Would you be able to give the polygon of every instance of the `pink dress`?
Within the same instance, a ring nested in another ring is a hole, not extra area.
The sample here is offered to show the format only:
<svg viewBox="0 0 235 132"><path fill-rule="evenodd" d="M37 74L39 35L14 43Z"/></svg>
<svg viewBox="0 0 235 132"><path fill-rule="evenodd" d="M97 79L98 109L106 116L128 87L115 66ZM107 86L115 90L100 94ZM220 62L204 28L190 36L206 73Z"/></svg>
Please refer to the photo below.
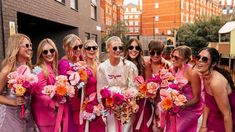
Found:
<svg viewBox="0 0 235 132"><path fill-rule="evenodd" d="M205 91L205 102L206 106L210 109L210 111L207 122L208 131L220 132L224 132L225 130L223 118L223 116L221 112L218 107L214 97L210 95ZM233 125L233 132L235 132L235 91L232 91L232 92L229 96L230 105L232 113Z"/></svg>
<svg viewBox="0 0 235 132"><path fill-rule="evenodd" d="M175 129L173 129L171 124L172 124L174 120L176 124L176 132L195 132L197 131L198 119L201 116L203 107L203 101L201 96L200 99L198 103L192 106L181 109L180 110L176 115L170 115L168 112L168 119L166 119L166 132L171 132ZM183 86L181 91L186 97L188 101L192 99L193 98L192 91L192 87L190 83L189 83L184 86ZM183 78L183 74L185 70L185 69L190 68L190 65L186 64L182 70L179 70L175 75L176 78Z"/></svg>
<svg viewBox="0 0 235 132"><path fill-rule="evenodd" d="M96 78L93 74L91 70L87 68L88 78L86 87L85 92L85 98L89 97L90 94L95 93L96 93L97 89L96 90L97 82ZM101 116L97 117L93 120L89 122L88 120L86 123L89 123L89 132L104 132L105 130L105 123L103 121ZM96 99L92 101L92 104L98 104L98 102L97 97Z"/></svg>
<svg viewBox="0 0 235 132"><path fill-rule="evenodd" d="M85 127L83 123L81 122L80 121L80 114L81 98L81 89L79 90L76 89L75 92L75 96L71 99L72 100L67 102L68 112L68 131L71 132L83 132ZM65 59L61 59L58 65L58 69L59 75L67 75L67 71L71 70L72 63ZM66 122L67 121L63 122L66 123Z"/></svg>
<svg viewBox="0 0 235 132"><path fill-rule="evenodd" d="M44 86L49 85L53 85L55 82L55 75L50 65L48 64L47 63L47 67L49 71L49 73L48 78L45 77L43 72L41 71L37 74L38 78L38 82L35 88L34 95L33 93L32 101L33 115L36 123L40 131L41 132L53 132L55 127L56 116L55 105L55 101L51 99L51 98L44 94L42 94L42 89L43 91Z"/></svg>

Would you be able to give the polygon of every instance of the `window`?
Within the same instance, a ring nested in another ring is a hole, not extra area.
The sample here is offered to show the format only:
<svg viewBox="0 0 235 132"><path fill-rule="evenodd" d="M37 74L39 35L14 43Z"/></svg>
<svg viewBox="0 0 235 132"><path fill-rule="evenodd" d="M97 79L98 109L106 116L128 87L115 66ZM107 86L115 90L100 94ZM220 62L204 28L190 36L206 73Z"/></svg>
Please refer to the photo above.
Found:
<svg viewBox="0 0 235 132"><path fill-rule="evenodd" d="M139 28L135 28L135 32L138 33L139 32Z"/></svg>
<svg viewBox="0 0 235 132"><path fill-rule="evenodd" d="M129 21L129 25L132 26L133 25L133 21Z"/></svg>
<svg viewBox="0 0 235 132"><path fill-rule="evenodd" d="M85 32L85 41L89 40L90 38L90 33Z"/></svg>
<svg viewBox="0 0 235 132"><path fill-rule="evenodd" d="M138 19L138 15L135 15L135 19Z"/></svg>
<svg viewBox="0 0 235 132"><path fill-rule="evenodd" d="M65 4L65 0L55 0L61 3Z"/></svg>
<svg viewBox="0 0 235 132"><path fill-rule="evenodd" d="M126 8L126 12L128 12L128 8Z"/></svg>
<svg viewBox="0 0 235 132"><path fill-rule="evenodd" d="M167 35L171 35L171 30L167 30Z"/></svg>
<svg viewBox="0 0 235 132"><path fill-rule="evenodd" d="M190 15L186 14L186 23L190 22L189 21L189 16Z"/></svg>
<svg viewBox="0 0 235 132"><path fill-rule="evenodd" d="M155 28L155 33L159 33L159 29L157 28Z"/></svg>
<svg viewBox="0 0 235 132"><path fill-rule="evenodd" d="M159 3L155 3L155 8L159 8Z"/></svg>
<svg viewBox="0 0 235 132"><path fill-rule="evenodd" d="M184 15L185 14L181 13L181 22L184 22Z"/></svg>
<svg viewBox="0 0 235 132"><path fill-rule="evenodd" d="M159 17L157 16L155 16L155 21L159 21Z"/></svg>
<svg viewBox="0 0 235 132"><path fill-rule="evenodd" d="M128 19L128 15L125 15L124 18L127 19Z"/></svg>
<svg viewBox="0 0 235 132"><path fill-rule="evenodd" d="M133 19L133 15L130 15L129 18L132 19Z"/></svg>
<svg viewBox="0 0 235 132"><path fill-rule="evenodd" d="M132 13L133 12L136 12L136 8L131 8Z"/></svg>
<svg viewBox="0 0 235 132"><path fill-rule="evenodd" d="M184 0L181 0L181 9L184 9Z"/></svg>
<svg viewBox="0 0 235 132"><path fill-rule="evenodd" d="M186 2L186 9L188 12L189 8L189 4L190 3Z"/></svg>
<svg viewBox="0 0 235 132"><path fill-rule="evenodd" d="M129 28L130 32L133 32L133 28Z"/></svg>
<svg viewBox="0 0 235 132"><path fill-rule="evenodd" d="M128 21L125 21L125 25L128 26Z"/></svg>
<svg viewBox="0 0 235 132"><path fill-rule="evenodd" d="M91 0L91 18L95 20L97 19L97 5L96 0Z"/></svg>
<svg viewBox="0 0 235 132"><path fill-rule="evenodd" d="M78 10L78 0L70 0L70 7L73 9Z"/></svg>
<svg viewBox="0 0 235 132"><path fill-rule="evenodd" d="M135 26L138 26L138 21L135 21Z"/></svg>

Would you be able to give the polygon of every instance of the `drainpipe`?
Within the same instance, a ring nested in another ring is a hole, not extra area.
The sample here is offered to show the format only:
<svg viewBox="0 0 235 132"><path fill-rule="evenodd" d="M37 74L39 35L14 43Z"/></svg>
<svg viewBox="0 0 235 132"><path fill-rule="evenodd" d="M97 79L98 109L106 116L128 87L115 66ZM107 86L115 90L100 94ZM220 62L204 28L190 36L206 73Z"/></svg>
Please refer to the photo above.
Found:
<svg viewBox="0 0 235 132"><path fill-rule="evenodd" d="M3 48L2 46L3 50L3 55L5 59L5 41L4 28L5 30L4 26L3 13L3 9L2 0L0 0L0 4L1 14L1 19L2 33L2 40Z"/></svg>

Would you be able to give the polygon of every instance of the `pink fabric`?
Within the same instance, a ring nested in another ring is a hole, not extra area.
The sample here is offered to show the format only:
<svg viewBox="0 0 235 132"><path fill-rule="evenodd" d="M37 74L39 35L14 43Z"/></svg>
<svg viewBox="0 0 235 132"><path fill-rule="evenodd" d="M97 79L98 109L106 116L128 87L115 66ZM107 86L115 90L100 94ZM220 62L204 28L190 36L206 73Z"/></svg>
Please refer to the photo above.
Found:
<svg viewBox="0 0 235 132"><path fill-rule="evenodd" d="M205 102L206 106L210 109L210 111L207 122L208 131L220 132L224 132L225 130L223 118L223 116L220 110L219 109L214 97L210 95L205 91ZM233 91L229 96L230 105L232 113L233 125L233 132L235 132L235 91Z"/></svg>
<svg viewBox="0 0 235 132"><path fill-rule="evenodd" d="M79 118L80 111L81 99L81 89L79 90L76 89L75 92L75 96L69 101L66 104L68 108L68 131L71 132L83 132L85 127L84 124L80 125ZM70 63L68 60L64 59L61 59L58 65L58 71L59 75L67 75L67 70L68 72L71 68Z"/></svg>
<svg viewBox="0 0 235 132"><path fill-rule="evenodd" d="M176 120L176 131L179 132L186 132L184 131L191 132L196 132L197 129L198 119L202 113L203 103L203 101L201 97L198 103L192 106L181 109L180 110L176 115L170 115L169 119L168 121L166 117L166 132L171 132L175 129L171 128L175 125L174 124ZM191 83L187 83L182 89L181 92L186 96L187 100L191 100L193 97L192 92L192 88L190 84ZM179 69L175 75L176 78L182 78L185 70L186 69L190 67L190 65L186 64L181 70ZM175 120L173 117L170 116L175 116Z"/></svg>
<svg viewBox="0 0 235 132"><path fill-rule="evenodd" d="M34 93L32 99L32 103L31 103L33 111L34 118L36 123L38 126L39 127L44 127L55 126L56 115L55 106L55 101L46 95L42 94L42 89L43 91L44 86L49 85L53 85L55 82L55 74L54 74L50 65L47 65L49 71L49 75L48 78L45 77L43 72L42 71L37 75L39 80L35 87Z"/></svg>

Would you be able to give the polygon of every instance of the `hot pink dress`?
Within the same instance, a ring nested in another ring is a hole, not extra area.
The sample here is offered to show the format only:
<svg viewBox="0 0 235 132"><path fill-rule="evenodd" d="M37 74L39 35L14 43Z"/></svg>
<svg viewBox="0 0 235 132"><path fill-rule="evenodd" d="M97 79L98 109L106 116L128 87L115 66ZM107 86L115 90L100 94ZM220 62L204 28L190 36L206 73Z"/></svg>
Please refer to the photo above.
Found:
<svg viewBox="0 0 235 132"><path fill-rule="evenodd" d="M89 95L93 93L97 93L97 88L96 90L97 82L96 78L93 74L91 70L87 68L88 78L85 90L85 98L88 97L89 97ZM89 121L86 123L89 123L89 132L105 132L105 123L103 121L101 116L97 117L93 120L89 122ZM92 102L92 104L98 104L97 96L96 95L96 100L95 98ZM85 122L87 121L83 121Z"/></svg>
<svg viewBox="0 0 235 132"><path fill-rule="evenodd" d="M44 71L41 71L37 74L38 78L38 82L36 86L34 91L35 91L32 97L32 101L33 115L36 123L40 131L41 132L53 132L55 127L56 116L55 105L55 101L51 99L51 98L44 94L42 94L42 89L43 91L44 86L49 85L53 85L55 82L55 75L50 65L48 63L47 66L49 73L48 78L46 78L43 72Z"/></svg>
<svg viewBox="0 0 235 132"><path fill-rule="evenodd" d="M220 132L224 132L225 130L223 118L223 116L220 110L219 109L214 97L210 95L205 91L205 102L206 106L210 109L210 111L207 122L208 131ZM235 91L232 91L232 92L229 96L230 105L232 113L233 125L233 132L235 132Z"/></svg>
<svg viewBox="0 0 235 132"><path fill-rule="evenodd" d="M80 124L80 114L81 98L81 88L80 90L76 89L75 91L75 95L71 100L67 102L68 112L68 131L71 132L83 132L84 130L84 124L81 122ZM67 75L67 71L71 70L71 66L74 65L67 60L65 59L61 59L58 65L58 69L59 75Z"/></svg>
<svg viewBox="0 0 235 132"><path fill-rule="evenodd" d="M175 115L168 114L168 119L166 119L166 132L174 132L174 129L173 129L171 124L175 121L176 127L176 132L195 132L197 131L198 119L201 116L203 107L203 101L201 96L200 99L198 103L192 106L184 108L181 108L179 112ZM192 99L193 98L192 91L192 87L190 83L189 83L184 86L183 86L181 91L186 97L188 101ZM184 78L183 75L184 71L188 68L191 68L191 66L187 64L180 70L179 69L175 75L176 78Z"/></svg>

